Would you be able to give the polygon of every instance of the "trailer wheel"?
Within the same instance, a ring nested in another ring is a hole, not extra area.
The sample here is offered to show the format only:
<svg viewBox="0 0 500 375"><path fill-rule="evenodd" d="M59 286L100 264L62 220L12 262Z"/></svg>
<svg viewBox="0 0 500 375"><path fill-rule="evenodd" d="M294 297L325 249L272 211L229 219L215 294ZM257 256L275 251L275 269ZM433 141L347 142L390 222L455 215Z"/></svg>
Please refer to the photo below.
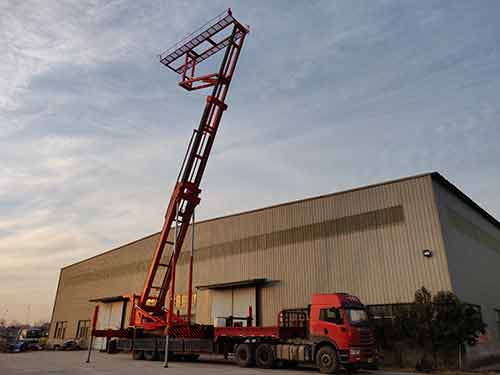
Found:
<svg viewBox="0 0 500 375"><path fill-rule="evenodd" d="M331 346L327 345L320 348L316 355L316 364L318 368L321 373L327 373L329 374L336 373L338 369L338 362L336 350Z"/></svg>
<svg viewBox="0 0 500 375"><path fill-rule="evenodd" d="M156 355L155 351L144 351L144 359L148 361L154 361L156 359Z"/></svg>
<svg viewBox="0 0 500 375"><path fill-rule="evenodd" d="M108 354L113 354L118 352L117 345L117 340L115 339L111 339L113 340L110 340L107 346L106 350Z"/></svg>
<svg viewBox="0 0 500 375"><path fill-rule="evenodd" d="M238 346L235 354L236 358L236 363L241 367L249 367L253 365L254 360L251 346L248 344L244 343L239 345Z"/></svg>
<svg viewBox="0 0 500 375"><path fill-rule="evenodd" d="M134 350L132 354L133 358L133 360L143 360L144 358L144 351L140 350Z"/></svg>
<svg viewBox="0 0 500 375"><path fill-rule="evenodd" d="M263 343L263 344L258 345L257 349L256 350L256 363L257 367L262 368L268 369L273 367L275 363L275 354L273 348L270 344Z"/></svg>

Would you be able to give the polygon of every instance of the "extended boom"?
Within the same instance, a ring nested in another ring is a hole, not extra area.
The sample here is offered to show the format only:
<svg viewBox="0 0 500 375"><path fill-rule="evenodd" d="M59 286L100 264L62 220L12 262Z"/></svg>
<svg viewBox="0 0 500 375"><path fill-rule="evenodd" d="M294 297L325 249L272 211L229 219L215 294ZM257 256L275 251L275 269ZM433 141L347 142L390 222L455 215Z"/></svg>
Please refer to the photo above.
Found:
<svg viewBox="0 0 500 375"><path fill-rule="evenodd" d="M213 144L223 113L227 108L225 100L248 29L238 22L229 10L208 23L202 31L198 30L160 56L161 63L180 75L182 79L179 85L189 91L213 87L211 94L207 98L205 107L198 128L194 130L165 215L165 220L147 275L142 292L133 309L133 325L145 329L153 329L178 325L190 324L190 315L192 298L188 298L188 316L186 322L173 314L173 307L175 292L175 275L178 258L195 208L200 202L200 185ZM221 50L225 50L218 72L199 76L194 75L198 64ZM161 263L162 258L167 246L171 248L169 263ZM192 260L191 255L189 281L189 296L191 296ZM172 226L175 234L172 242L167 239ZM169 292L168 307L165 311L164 305Z"/></svg>

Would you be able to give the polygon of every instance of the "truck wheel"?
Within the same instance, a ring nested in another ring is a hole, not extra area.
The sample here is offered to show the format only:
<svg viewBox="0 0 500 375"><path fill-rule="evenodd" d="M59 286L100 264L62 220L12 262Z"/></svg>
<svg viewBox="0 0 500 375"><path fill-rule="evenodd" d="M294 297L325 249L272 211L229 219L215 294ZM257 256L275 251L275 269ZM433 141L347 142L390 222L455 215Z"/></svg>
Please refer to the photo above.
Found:
<svg viewBox="0 0 500 375"><path fill-rule="evenodd" d="M133 360L143 360L144 358L144 351L140 350L134 350L132 354L133 358Z"/></svg>
<svg viewBox="0 0 500 375"><path fill-rule="evenodd" d="M274 351L271 345L269 344L261 344L257 347L256 352L256 359L255 359L257 367L267 369L272 368L275 362L275 356Z"/></svg>
<svg viewBox="0 0 500 375"><path fill-rule="evenodd" d="M243 344L238 345L236 352L236 363L241 367L249 367L253 364L254 360L251 346L248 344L243 343Z"/></svg>
<svg viewBox="0 0 500 375"><path fill-rule="evenodd" d="M316 364L321 373L327 373L329 374L336 373L338 369L338 363L336 351L333 347L329 346L322 346L318 351L316 355Z"/></svg>

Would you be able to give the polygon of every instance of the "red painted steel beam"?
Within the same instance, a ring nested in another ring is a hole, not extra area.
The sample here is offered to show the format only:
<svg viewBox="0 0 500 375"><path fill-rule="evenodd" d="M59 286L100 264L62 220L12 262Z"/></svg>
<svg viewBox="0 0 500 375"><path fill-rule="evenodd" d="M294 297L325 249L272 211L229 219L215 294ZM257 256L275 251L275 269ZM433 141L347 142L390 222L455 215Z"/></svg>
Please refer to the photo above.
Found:
<svg viewBox="0 0 500 375"><path fill-rule="evenodd" d="M98 318L99 306L97 303L94 307L92 316L91 327L91 332L94 333L92 332L96 331L97 320Z"/></svg>

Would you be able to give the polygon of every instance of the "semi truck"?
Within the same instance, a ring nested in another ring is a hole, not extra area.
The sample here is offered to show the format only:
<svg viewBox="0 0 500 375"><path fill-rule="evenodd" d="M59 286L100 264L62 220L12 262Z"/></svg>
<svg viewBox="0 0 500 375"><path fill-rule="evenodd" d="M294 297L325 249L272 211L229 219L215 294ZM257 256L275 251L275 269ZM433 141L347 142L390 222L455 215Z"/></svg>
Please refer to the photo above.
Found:
<svg viewBox="0 0 500 375"><path fill-rule="evenodd" d="M240 366L245 367L256 366L260 368L269 368L301 364L318 368L323 373L335 373L341 366L350 372L360 368L372 368L376 366L377 358L374 336L369 323L365 307L357 297L344 293L313 294L310 305L304 308L285 309L279 312L276 326L255 327L251 323L253 319L249 314L246 327L216 327L209 325L199 325L198 329L206 334L205 338L190 338L183 334L175 335L175 326L169 336L168 349L169 360L195 360L200 354L216 354L233 359ZM135 360L165 360L165 336L142 330L134 329L129 331L129 337L116 340L116 349L131 351Z"/></svg>

